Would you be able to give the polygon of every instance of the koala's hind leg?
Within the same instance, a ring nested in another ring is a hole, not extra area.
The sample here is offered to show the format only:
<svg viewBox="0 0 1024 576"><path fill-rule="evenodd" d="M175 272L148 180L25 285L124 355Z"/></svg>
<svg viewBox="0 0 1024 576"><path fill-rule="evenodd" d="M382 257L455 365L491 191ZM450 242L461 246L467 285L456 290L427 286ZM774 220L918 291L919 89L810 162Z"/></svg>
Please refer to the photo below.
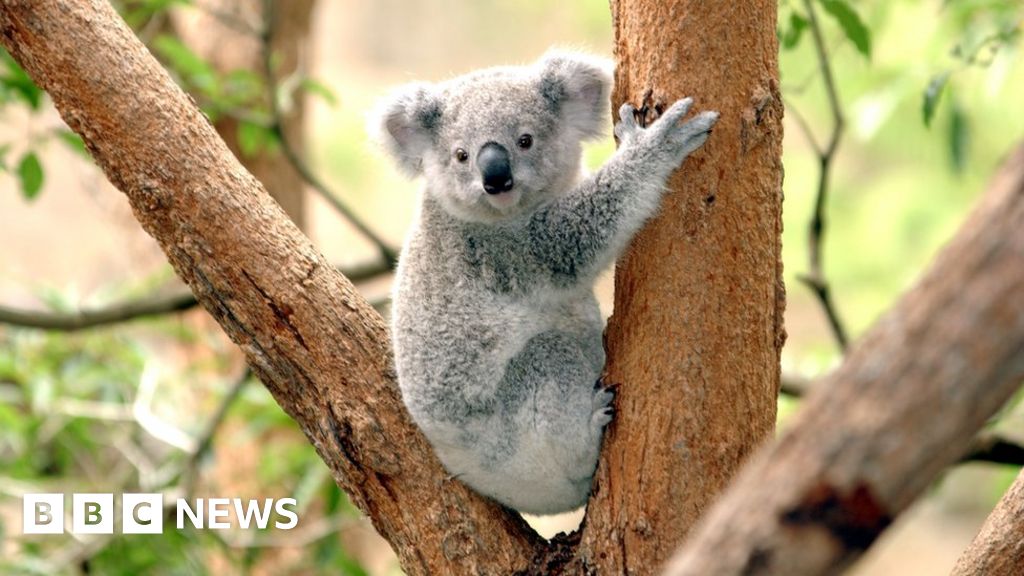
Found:
<svg viewBox="0 0 1024 576"><path fill-rule="evenodd" d="M529 428L536 443L536 457L549 461L552 473L560 472L567 481L577 484L584 498L589 490L591 478L595 469L605 425L611 420L610 402L614 396L606 387L595 385L602 367L596 366L584 343L576 335L559 331L549 331L533 337L520 354L510 363L507 375L511 381L518 382L526 394L518 416L521 425Z"/></svg>

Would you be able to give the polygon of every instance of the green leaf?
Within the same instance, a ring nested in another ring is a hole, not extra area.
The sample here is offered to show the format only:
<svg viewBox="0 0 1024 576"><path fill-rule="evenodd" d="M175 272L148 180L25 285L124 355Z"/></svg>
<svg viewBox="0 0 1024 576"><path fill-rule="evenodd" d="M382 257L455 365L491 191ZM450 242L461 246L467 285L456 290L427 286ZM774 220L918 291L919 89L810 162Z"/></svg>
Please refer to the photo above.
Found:
<svg viewBox="0 0 1024 576"><path fill-rule="evenodd" d="M23 195L26 199L31 200L38 196L44 180L44 176L42 166L37 156L34 152L27 152L21 159L17 168L17 172L21 185Z"/></svg>
<svg viewBox="0 0 1024 576"><path fill-rule="evenodd" d="M241 121L238 126L237 133L237 137L240 149L243 155L249 157L253 156L274 145L277 140L274 132L267 127L256 123L245 121Z"/></svg>
<svg viewBox="0 0 1024 576"><path fill-rule="evenodd" d="M316 80L310 78L306 78L300 83L299 88L306 91L311 94L319 96L331 107L337 106L338 102L338 98L332 90L324 84Z"/></svg>
<svg viewBox="0 0 1024 576"><path fill-rule="evenodd" d="M136 0L132 2L126 2L116 3L119 5L118 10L127 23L138 32L138 28L151 21L150 19L158 13L167 12L176 5L188 5L192 4L192 0Z"/></svg>
<svg viewBox="0 0 1024 576"><path fill-rule="evenodd" d="M870 32L855 10L850 6L846 0L820 0L823 7L838 23L847 37L864 57L870 59L871 55L871 43Z"/></svg>
<svg viewBox="0 0 1024 576"><path fill-rule="evenodd" d="M266 93L266 86L261 76L252 71L243 69L237 69L229 72L221 77L223 95L218 103L229 109L234 108L256 109L261 103Z"/></svg>
<svg viewBox="0 0 1024 576"><path fill-rule="evenodd" d="M9 143L0 144L0 171L5 172L10 171L7 163L7 155L10 151L13 146Z"/></svg>
<svg viewBox="0 0 1024 576"><path fill-rule="evenodd" d="M3 71L0 77L0 84L5 92L16 95L25 101L32 110L39 110L42 103L43 92L13 58L10 54L5 51L0 50L2 54Z"/></svg>
<svg viewBox="0 0 1024 576"><path fill-rule="evenodd" d="M81 137L69 130L65 129L58 129L55 133L57 137L67 145L70 149L86 158L90 158L90 155Z"/></svg>
<svg viewBox="0 0 1024 576"><path fill-rule="evenodd" d="M922 107L923 120L926 127L930 127L931 121L941 96L948 82L950 74L948 70L933 76L925 90Z"/></svg>
<svg viewBox="0 0 1024 576"><path fill-rule="evenodd" d="M154 50L167 61L170 66L183 77L186 81L205 92L215 92L218 75L212 66L178 39L168 35L160 35L154 40L153 45Z"/></svg>
<svg viewBox="0 0 1024 576"><path fill-rule="evenodd" d="M783 48L788 50L796 47L808 25L807 19L795 12L791 12L789 19L789 26L781 36L780 41Z"/></svg>
<svg viewBox="0 0 1024 576"><path fill-rule="evenodd" d="M950 162L955 172L961 173L966 165L970 136L970 130L969 119L960 106L954 101L950 109L949 138L949 154Z"/></svg>

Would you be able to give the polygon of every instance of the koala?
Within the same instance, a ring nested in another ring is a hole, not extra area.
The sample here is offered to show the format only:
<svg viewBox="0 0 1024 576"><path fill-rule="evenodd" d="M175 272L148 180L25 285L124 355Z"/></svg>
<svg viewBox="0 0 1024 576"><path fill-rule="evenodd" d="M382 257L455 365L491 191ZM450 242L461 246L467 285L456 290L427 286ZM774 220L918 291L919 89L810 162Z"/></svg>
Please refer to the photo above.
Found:
<svg viewBox="0 0 1024 576"><path fill-rule="evenodd" d="M544 515L576 509L587 501L605 426L611 421L613 393L600 382L605 359L602 340L603 322L592 288L598 274L619 257L639 228L657 212L669 175L706 140L719 115L706 111L681 124L692 100L678 100L646 129L637 124L633 106L622 105L614 132L621 146L599 171L586 177L581 172L581 143L602 135L610 100L610 63L576 53L550 52L533 65L484 69L437 84L413 83L388 96L374 116L379 138L402 172L426 179L421 204L399 258L392 308L394 359L403 401L450 474L478 492L520 512Z"/></svg>

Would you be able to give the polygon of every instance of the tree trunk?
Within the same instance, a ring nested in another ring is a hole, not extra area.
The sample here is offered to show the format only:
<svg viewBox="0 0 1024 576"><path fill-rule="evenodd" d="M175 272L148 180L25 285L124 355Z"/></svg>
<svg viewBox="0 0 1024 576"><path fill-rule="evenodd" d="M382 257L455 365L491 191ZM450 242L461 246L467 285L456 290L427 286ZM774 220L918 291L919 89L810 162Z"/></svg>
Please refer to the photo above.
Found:
<svg viewBox="0 0 1024 576"><path fill-rule="evenodd" d="M261 33L266 25L263 12L265 0L206 0L202 8L174 12L174 27L182 41L222 73L245 69L279 86L281 80L296 73L302 74L308 62L308 37L315 0L273 0L274 16L270 46L276 64L274 78L267 79L264 72L265 47ZM239 120L226 116L217 120L215 127L228 146L249 172L256 177L300 229L306 229L304 181L280 149L264 149L250 155L243 154L238 136ZM301 155L304 147L305 98L303 92L297 92L291 106L280 120L287 141Z"/></svg>
<svg viewBox="0 0 1024 576"><path fill-rule="evenodd" d="M1024 471L1023 469L982 527L979 533L958 561L951 576L1018 576L1024 568Z"/></svg>
<svg viewBox="0 0 1024 576"><path fill-rule="evenodd" d="M1020 386L1024 370L1024 146L1020 146L994 181L989 191L950 244L940 254L924 277L854 346L842 365L812 390L786 434L752 460L672 562L669 575L787 574L834 574L854 561L905 507L926 489L943 469L959 460L972 446L975 433Z"/></svg>
<svg viewBox="0 0 1024 576"><path fill-rule="evenodd" d="M0 4L0 41L38 84L48 92L68 125L82 136L89 151L113 183L128 196L138 221L160 244L175 269L205 307L244 352L250 365L286 412L296 420L340 484L395 549L409 574L502 574L528 570L548 548L514 513L480 497L448 477L403 408L391 364L387 330L382 320L344 277L326 262L253 177L242 168L189 97L182 92L104 0L6 0Z"/></svg>
<svg viewBox="0 0 1024 576"><path fill-rule="evenodd" d="M782 324L784 301L781 258L781 174L782 107L778 84L775 0L712 4L689 0L614 0L616 70L613 110L624 102L661 108L684 96L694 96L694 110L717 109L722 115L706 145L691 156L670 182L671 189L658 216L640 234L617 268L614 312L605 334L608 351L607 382L617 385L616 416L608 434L583 534L581 556L587 569L600 574L646 574L667 559L752 450L773 434L780 375L779 356L785 336Z"/></svg>

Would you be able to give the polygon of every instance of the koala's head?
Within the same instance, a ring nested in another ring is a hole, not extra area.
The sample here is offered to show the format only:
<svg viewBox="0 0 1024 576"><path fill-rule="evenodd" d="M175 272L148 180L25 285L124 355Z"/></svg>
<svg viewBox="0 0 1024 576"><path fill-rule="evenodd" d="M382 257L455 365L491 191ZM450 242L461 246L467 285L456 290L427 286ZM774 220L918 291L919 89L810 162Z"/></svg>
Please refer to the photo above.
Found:
<svg viewBox="0 0 1024 576"><path fill-rule="evenodd" d="M411 176L426 175L428 191L450 214L467 221L496 222L529 212L563 192L574 183L580 170L581 142L603 134L609 107L610 62L573 53L553 52L531 66L486 69L437 84L416 83L403 87L387 99L376 116L380 138L402 169Z"/></svg>

